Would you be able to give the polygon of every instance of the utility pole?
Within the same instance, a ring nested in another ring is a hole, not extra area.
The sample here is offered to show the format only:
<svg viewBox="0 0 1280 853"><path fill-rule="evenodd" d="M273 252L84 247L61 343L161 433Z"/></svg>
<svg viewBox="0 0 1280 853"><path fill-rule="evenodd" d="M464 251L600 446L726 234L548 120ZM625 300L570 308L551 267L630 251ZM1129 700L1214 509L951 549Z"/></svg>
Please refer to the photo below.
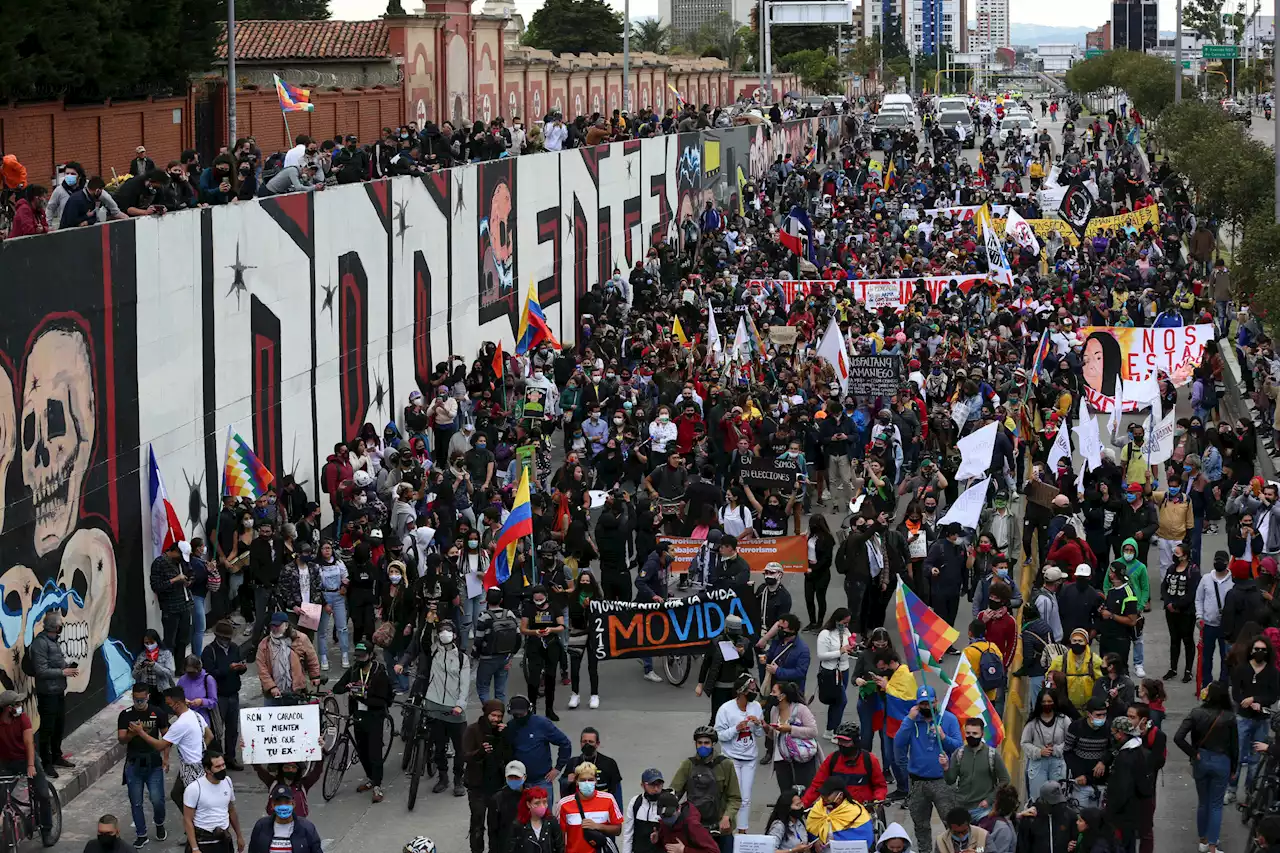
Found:
<svg viewBox="0 0 1280 853"><path fill-rule="evenodd" d="M236 26L234 0L227 0L227 7L228 96L228 126L229 136L228 149L233 151L237 135L236 90L237 86L236 63ZM291 146L293 140L286 140L286 147Z"/></svg>
<svg viewBox="0 0 1280 853"><path fill-rule="evenodd" d="M1175 10L1176 18L1176 26L1174 52L1175 78L1175 90L1174 97L1175 103L1180 103L1182 99L1183 70L1182 65L1182 46L1183 42L1182 27L1182 0L1176 0Z"/></svg>
<svg viewBox="0 0 1280 853"><path fill-rule="evenodd" d="M630 98L629 83L630 61L629 35L630 31L630 0L625 0L624 5L623 65L623 75L621 91L622 111L630 115Z"/></svg>
<svg viewBox="0 0 1280 853"><path fill-rule="evenodd" d="M1280 224L1280 116L1273 124L1274 132L1273 149L1276 160L1274 172L1275 188L1275 221ZM1280 45L1273 39L1272 54L1273 86L1273 98L1279 87L1276 82L1280 82ZM1275 31L1280 31L1280 0L1274 0L1273 18Z"/></svg>

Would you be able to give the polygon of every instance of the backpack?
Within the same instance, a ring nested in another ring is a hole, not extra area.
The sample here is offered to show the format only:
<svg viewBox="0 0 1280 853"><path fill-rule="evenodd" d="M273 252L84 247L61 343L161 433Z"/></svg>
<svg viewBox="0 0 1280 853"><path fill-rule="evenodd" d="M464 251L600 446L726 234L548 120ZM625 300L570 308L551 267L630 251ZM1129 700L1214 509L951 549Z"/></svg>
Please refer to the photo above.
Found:
<svg viewBox="0 0 1280 853"><path fill-rule="evenodd" d="M500 614L495 616L491 623L487 645L489 655L513 655L520 645L520 639L518 623L510 610L503 610Z"/></svg>
<svg viewBox="0 0 1280 853"><path fill-rule="evenodd" d="M21 669L23 673L30 678L34 679L37 674L35 668L33 656L29 647L21 658Z"/></svg>
<svg viewBox="0 0 1280 853"><path fill-rule="evenodd" d="M722 755L713 758L709 764L694 763L685 790L686 801L697 808L704 826L713 827L718 825L724 809L718 781L715 770L724 759Z"/></svg>
<svg viewBox="0 0 1280 853"><path fill-rule="evenodd" d="M1201 407L1206 410L1214 409L1218 404L1218 396L1215 382L1210 376L1202 380Z"/></svg>
<svg viewBox="0 0 1280 853"><path fill-rule="evenodd" d="M995 651L985 650L980 655L977 677L979 684L984 691L996 690L1004 686L1006 681L1006 673L1001 655Z"/></svg>
<svg viewBox="0 0 1280 853"><path fill-rule="evenodd" d="M994 750L988 745L986 752L989 773L992 780L996 778L994 770ZM963 754L965 747L962 746L954 752L950 759L953 764L958 764Z"/></svg>

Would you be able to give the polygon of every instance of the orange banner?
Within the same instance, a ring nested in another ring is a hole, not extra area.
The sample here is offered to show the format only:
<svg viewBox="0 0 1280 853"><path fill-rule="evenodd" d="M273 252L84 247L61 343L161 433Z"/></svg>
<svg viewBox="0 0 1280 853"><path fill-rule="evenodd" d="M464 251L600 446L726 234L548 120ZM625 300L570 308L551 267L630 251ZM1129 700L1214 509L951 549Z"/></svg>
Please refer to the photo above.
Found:
<svg viewBox="0 0 1280 853"><path fill-rule="evenodd" d="M807 537L802 535L789 536L740 540L738 544L738 552L748 563L752 573L762 573L769 562L779 562L787 573L806 573L808 569ZM671 537L663 536L658 539L670 543L674 561L668 570L672 573L687 573L704 542L700 539Z"/></svg>

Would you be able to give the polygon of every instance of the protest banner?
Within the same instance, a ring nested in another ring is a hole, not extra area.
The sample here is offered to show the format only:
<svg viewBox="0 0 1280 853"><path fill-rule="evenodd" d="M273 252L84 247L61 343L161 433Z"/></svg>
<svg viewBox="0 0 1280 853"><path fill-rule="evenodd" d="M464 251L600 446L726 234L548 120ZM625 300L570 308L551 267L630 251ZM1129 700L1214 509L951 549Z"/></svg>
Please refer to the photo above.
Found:
<svg viewBox="0 0 1280 853"><path fill-rule="evenodd" d="M797 326L784 325L771 325L768 331L768 335L771 341L780 346L791 346L795 344L797 340L799 329Z"/></svg>
<svg viewBox="0 0 1280 853"><path fill-rule="evenodd" d="M738 545L738 554L745 559L752 573L761 573L770 562L779 562L787 573L804 573L808 571L807 537L803 535L777 537L742 539ZM704 542L700 539L661 536L658 541L669 542L673 561L668 571L675 574L686 574Z"/></svg>
<svg viewBox="0 0 1280 853"><path fill-rule="evenodd" d="M851 393L861 397L892 396L900 390L902 378L902 358L893 355L883 356L853 356L849 358L849 385Z"/></svg>
<svg viewBox="0 0 1280 853"><path fill-rule="evenodd" d="M958 220L967 222L974 220L981 208L980 204L979 205L961 206L925 209L923 213L925 219L930 220L943 215L953 220ZM1008 210L1008 205L991 205L992 216L1003 216Z"/></svg>
<svg viewBox="0 0 1280 853"><path fill-rule="evenodd" d="M1106 327L1086 326L1079 329L1085 340L1081 358L1085 399L1096 412L1111 412L1118 397L1123 411L1136 411L1144 406L1131 395L1122 394L1123 384L1157 378L1159 373L1165 373L1176 387L1187 384L1194 370L1204 358L1205 343L1215 335L1212 323L1178 327Z"/></svg>
<svg viewBox="0 0 1280 853"><path fill-rule="evenodd" d="M319 716L319 705L304 705L249 708L240 710L240 727L244 761L253 764L301 763L319 759L321 755Z"/></svg>
<svg viewBox="0 0 1280 853"><path fill-rule="evenodd" d="M648 603L590 600L588 616L588 650L599 660L705 653L714 639L723 633L726 616L735 615L741 617L746 634L754 634L759 620L753 613L755 601L742 601L733 590L712 589L683 598Z"/></svg>
<svg viewBox="0 0 1280 853"><path fill-rule="evenodd" d="M806 472L800 466L798 462L781 456L771 459L755 455L750 461L745 461L741 467L741 478L744 484L750 487L761 501L765 489L772 488L784 495L789 494L795 486L797 476L803 476Z"/></svg>
<svg viewBox="0 0 1280 853"><path fill-rule="evenodd" d="M870 310L878 310L883 307L896 308L902 307L900 288L896 283L886 281L882 282L870 282L863 288L865 296L864 303Z"/></svg>
<svg viewBox="0 0 1280 853"><path fill-rule="evenodd" d="M753 279L748 281L748 285L758 284L767 289L780 288L788 304L803 296L847 287L851 290L854 300L870 306L869 293L875 294L877 303L873 308L886 307L899 308L908 303L916 289L917 282L923 280L932 300L936 302L954 279L962 292L967 293L976 283L986 281L987 275L928 276L917 278L877 279L769 279ZM889 295L896 290L898 301L892 302ZM722 318L717 317L718 324Z"/></svg>

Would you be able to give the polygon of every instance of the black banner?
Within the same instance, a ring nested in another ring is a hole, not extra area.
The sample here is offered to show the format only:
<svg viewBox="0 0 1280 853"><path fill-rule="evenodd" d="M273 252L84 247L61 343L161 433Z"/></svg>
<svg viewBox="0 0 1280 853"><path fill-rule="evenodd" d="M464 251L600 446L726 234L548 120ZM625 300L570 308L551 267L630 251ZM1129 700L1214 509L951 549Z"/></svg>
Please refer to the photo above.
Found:
<svg viewBox="0 0 1280 853"><path fill-rule="evenodd" d="M756 456L749 462L743 462L740 471L740 478L743 484L750 487L759 500L763 501L764 490L770 488L783 495L789 495L794 488L797 475L806 476L807 472L802 470L798 460L792 460L781 456L773 459Z"/></svg>
<svg viewBox="0 0 1280 853"><path fill-rule="evenodd" d="M871 355L849 357L849 391L858 396L892 396L900 390L902 379L902 359L895 355Z"/></svg>
<svg viewBox="0 0 1280 853"><path fill-rule="evenodd" d="M668 600L661 603L640 603L592 600L589 604L589 651L600 660L706 653L713 640L723 632L726 617L732 613L742 618L746 635L755 635L757 628L756 619L733 590L708 590L685 598Z"/></svg>

